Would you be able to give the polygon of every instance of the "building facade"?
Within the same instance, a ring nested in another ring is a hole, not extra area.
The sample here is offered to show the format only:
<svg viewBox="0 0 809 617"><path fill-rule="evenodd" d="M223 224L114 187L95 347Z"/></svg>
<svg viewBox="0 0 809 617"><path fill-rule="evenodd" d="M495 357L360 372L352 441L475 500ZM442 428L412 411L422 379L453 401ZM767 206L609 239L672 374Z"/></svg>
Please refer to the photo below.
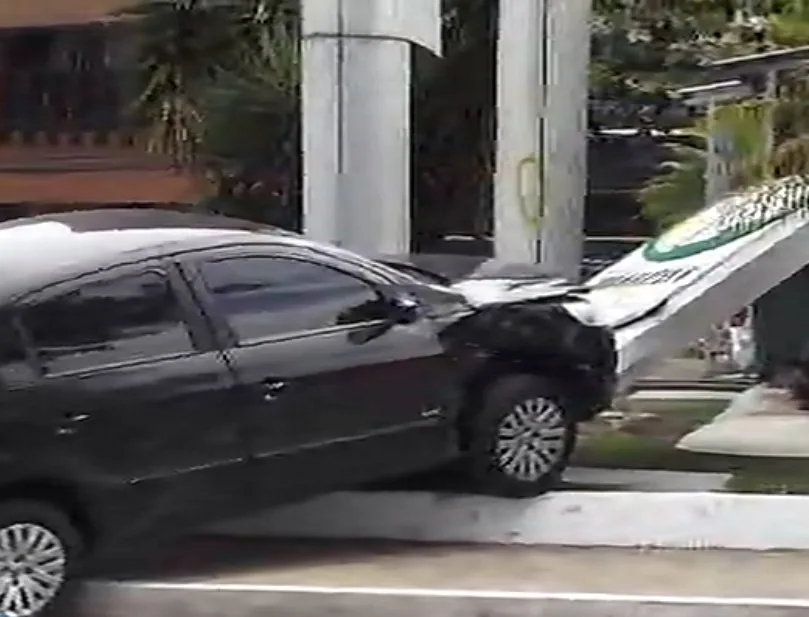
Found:
<svg viewBox="0 0 809 617"><path fill-rule="evenodd" d="M147 153L130 114L136 95L134 50L130 23L116 15L134 0L39 0L27 3L0 3L0 220L43 211L106 205L171 205L195 200L195 183L188 177L175 172L165 158Z"/></svg>

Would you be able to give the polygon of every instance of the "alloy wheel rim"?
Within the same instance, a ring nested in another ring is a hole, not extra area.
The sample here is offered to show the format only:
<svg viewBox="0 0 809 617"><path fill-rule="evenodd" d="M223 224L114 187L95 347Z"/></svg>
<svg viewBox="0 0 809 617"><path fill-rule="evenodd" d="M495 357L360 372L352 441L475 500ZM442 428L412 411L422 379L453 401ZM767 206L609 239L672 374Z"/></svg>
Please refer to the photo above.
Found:
<svg viewBox="0 0 809 617"><path fill-rule="evenodd" d="M67 558L65 546L55 534L43 526L29 523L19 523L0 529L0 614L4 617L31 617L36 615L56 597L64 583Z"/></svg>
<svg viewBox="0 0 809 617"><path fill-rule="evenodd" d="M509 476L523 482L535 482L547 474L559 463L565 451L567 427L562 409L552 400L542 397L525 400L515 405L511 412L504 416L498 425L494 453L498 467Z"/></svg>

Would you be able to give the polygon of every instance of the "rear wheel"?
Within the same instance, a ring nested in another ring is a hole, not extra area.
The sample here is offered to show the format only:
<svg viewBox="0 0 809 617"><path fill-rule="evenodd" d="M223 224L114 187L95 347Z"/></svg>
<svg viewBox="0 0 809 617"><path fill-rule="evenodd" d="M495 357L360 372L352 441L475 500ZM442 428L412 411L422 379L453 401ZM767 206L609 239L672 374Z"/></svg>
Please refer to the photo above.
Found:
<svg viewBox="0 0 809 617"><path fill-rule="evenodd" d="M66 593L70 576L81 547L80 535L67 517L57 509L45 503L14 500L0 504L0 614L4 617L42 617L55 614Z"/></svg>
<svg viewBox="0 0 809 617"><path fill-rule="evenodd" d="M564 398L551 381L531 375L510 375L497 380L486 390L481 405L471 422L471 432L469 444L469 464L478 489L484 493L506 497L532 497L542 495L557 486L574 450L577 434L577 425L569 419Z"/></svg>

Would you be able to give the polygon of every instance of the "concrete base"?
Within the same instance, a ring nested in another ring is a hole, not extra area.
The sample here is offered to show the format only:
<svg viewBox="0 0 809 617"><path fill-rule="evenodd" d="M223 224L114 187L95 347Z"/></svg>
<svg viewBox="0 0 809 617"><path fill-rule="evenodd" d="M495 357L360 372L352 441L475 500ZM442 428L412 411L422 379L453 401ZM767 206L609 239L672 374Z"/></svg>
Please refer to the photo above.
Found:
<svg viewBox="0 0 809 617"><path fill-rule="evenodd" d="M710 423L683 437L677 445L678 449L710 454L791 458L809 458L809 411L798 408L787 392L781 389L758 385L737 396L725 412L719 415Z"/></svg>
<svg viewBox="0 0 809 617"><path fill-rule="evenodd" d="M264 515L218 527L215 532L235 536L365 539L530 545L739 549L764 550L784 549L809 550L809 497L794 496L680 492L663 493L563 491L528 500L508 500L485 497L428 493L342 493L330 495L302 504L278 509Z"/></svg>

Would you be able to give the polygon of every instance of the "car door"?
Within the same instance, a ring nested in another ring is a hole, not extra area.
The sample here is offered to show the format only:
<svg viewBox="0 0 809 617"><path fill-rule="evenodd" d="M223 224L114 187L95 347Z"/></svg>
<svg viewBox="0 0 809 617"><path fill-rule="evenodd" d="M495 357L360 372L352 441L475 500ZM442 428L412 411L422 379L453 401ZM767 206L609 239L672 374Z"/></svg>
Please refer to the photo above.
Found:
<svg viewBox="0 0 809 617"><path fill-rule="evenodd" d="M124 489L129 499L120 498L121 508L135 506L143 523L191 518L215 518L248 501L241 466L247 459L242 418L232 399L236 394L234 377L213 343L200 314L195 314L189 291L171 263L148 262L113 269L56 286L26 300L17 310L17 320L30 345L40 376L28 385L20 379L15 388L19 422L25 425L39 456L53 460L91 489L100 493Z"/></svg>
<svg viewBox="0 0 809 617"><path fill-rule="evenodd" d="M425 319L404 325L386 321L385 299L373 282L352 272L291 251L241 250L196 258L192 276L227 337L227 356L245 389L245 405L250 411L250 441L261 468L259 484L274 495L337 487L393 473L423 468L447 457L453 446L441 410L446 392L434 386L443 380L449 365L430 323Z"/></svg>

